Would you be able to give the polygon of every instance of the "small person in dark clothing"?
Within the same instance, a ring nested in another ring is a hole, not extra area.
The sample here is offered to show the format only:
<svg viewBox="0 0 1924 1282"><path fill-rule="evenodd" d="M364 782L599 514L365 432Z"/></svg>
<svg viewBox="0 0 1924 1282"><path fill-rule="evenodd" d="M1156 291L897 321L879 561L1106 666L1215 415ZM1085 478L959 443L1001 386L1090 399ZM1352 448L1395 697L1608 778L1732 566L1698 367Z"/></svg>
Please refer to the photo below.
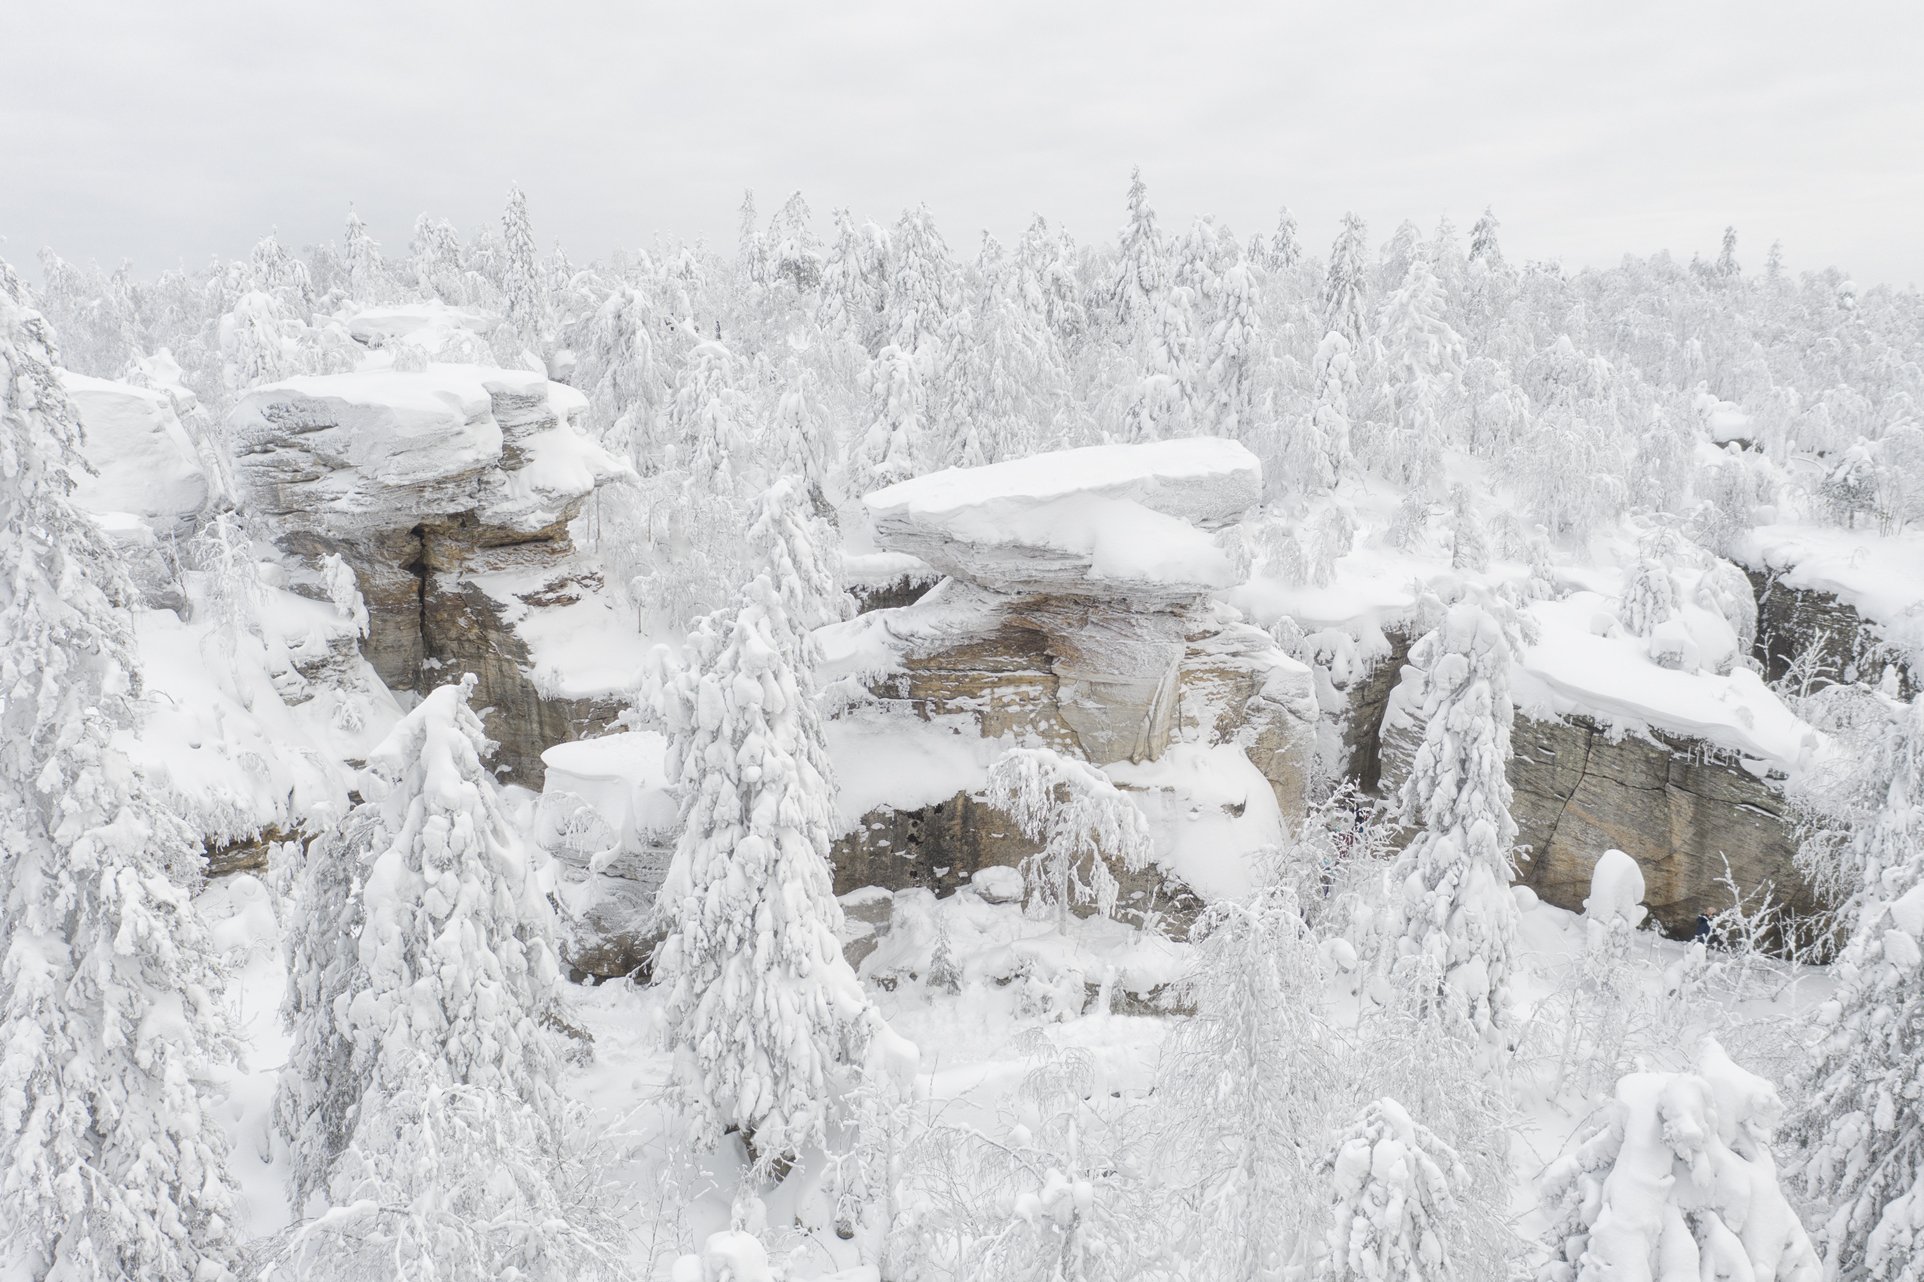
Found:
<svg viewBox="0 0 1924 1282"><path fill-rule="evenodd" d="M1693 942L1703 942L1707 947L1714 946L1713 930L1711 920L1706 914L1698 914L1693 935Z"/></svg>

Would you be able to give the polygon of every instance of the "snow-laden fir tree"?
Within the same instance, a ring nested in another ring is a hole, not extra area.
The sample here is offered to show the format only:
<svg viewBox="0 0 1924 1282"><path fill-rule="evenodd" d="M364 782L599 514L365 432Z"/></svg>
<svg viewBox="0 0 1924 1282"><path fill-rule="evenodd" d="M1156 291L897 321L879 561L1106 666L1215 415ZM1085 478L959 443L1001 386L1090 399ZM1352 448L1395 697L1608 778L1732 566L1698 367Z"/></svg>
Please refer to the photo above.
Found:
<svg viewBox="0 0 1924 1282"><path fill-rule="evenodd" d="M786 654L812 686L812 676L819 648L812 638L813 630L848 618L853 606L840 578L841 559L836 555L832 529L814 513L800 482L784 476L767 489L751 504L749 538L776 589L782 609L779 617L771 619Z"/></svg>
<svg viewBox="0 0 1924 1282"><path fill-rule="evenodd" d="M1852 834L1850 856L1860 871L1859 905L1852 938L1840 962L1837 995L1819 1011L1825 1035L1807 1079L1794 1130L1804 1149L1801 1171L1806 1192L1815 1204L1830 1209L1819 1229L1828 1265L1840 1279L1915 1282L1924 1279L1924 696L1918 696L1900 718L1892 779L1881 810Z"/></svg>
<svg viewBox="0 0 1924 1282"><path fill-rule="evenodd" d="M1375 1100L1353 1120L1321 1167L1327 1199L1327 1227L1315 1249L1310 1277L1317 1282L1450 1282L1459 1277L1449 1246L1460 1219L1458 1197L1468 1190L1469 1176L1453 1149L1391 1098Z"/></svg>
<svg viewBox="0 0 1924 1282"><path fill-rule="evenodd" d="M672 464L700 495L727 498L739 496L754 469L749 443L754 434L750 401L737 385L741 365L729 348L717 340L697 344L680 370L667 411L666 430Z"/></svg>
<svg viewBox="0 0 1924 1282"><path fill-rule="evenodd" d="M1646 555L1640 557L1628 576L1618 611L1618 620L1628 632L1640 637L1650 637L1656 627L1670 619L1678 609L1678 594L1670 568L1661 557Z"/></svg>
<svg viewBox="0 0 1924 1282"><path fill-rule="evenodd" d="M522 350L541 354L550 323L547 281L542 268L524 193L517 185L511 187L502 222L504 258L501 278L502 304L506 322L496 336L497 353L505 356L504 364L518 365Z"/></svg>
<svg viewBox="0 0 1924 1282"><path fill-rule="evenodd" d="M815 764L826 756L808 737L820 729L785 643L786 608L767 575L751 579L734 608L699 619L689 642L689 665L658 692L680 795L680 834L656 905L668 933L655 959L655 983L665 995L667 1034L674 1057L671 1086L695 1146L712 1149L728 1131L741 1133L760 1165L772 1169L826 1142L852 1067L861 1063L878 1021L840 947L841 910L833 895L828 859L835 798Z"/></svg>
<svg viewBox="0 0 1924 1282"><path fill-rule="evenodd" d="M925 384L913 355L892 343L878 353L870 366L869 389L874 418L854 448L849 477L857 495L911 478L921 473L928 400Z"/></svg>
<svg viewBox="0 0 1924 1282"><path fill-rule="evenodd" d="M1420 675L1422 738L1397 798L1402 821L1418 830L1391 872L1390 935L1383 960L1393 985L1426 1016L1493 1049L1502 1047L1509 1030L1508 996L1517 908L1509 887L1517 828L1510 814L1511 788L1506 776L1513 710L1508 686L1512 649L1502 622L1472 600L1451 605L1440 625L1414 646L1410 661Z"/></svg>
<svg viewBox="0 0 1924 1282"><path fill-rule="evenodd" d="M122 605L133 593L100 529L70 503L82 429L59 377L54 339L10 265L0 260L0 853L0 1261L31 1279L230 1278L237 1261L226 1145L210 1075L230 1049L212 946L189 895L200 874L199 836L169 810L112 741L135 726L139 683L131 624Z"/></svg>
<svg viewBox="0 0 1924 1282"><path fill-rule="evenodd" d="M991 764L985 796L988 805L1007 813L1026 837L1041 847L1021 863L1028 903L1040 909L1055 909L1059 924L1066 927L1072 906L1092 907L1102 916L1114 916L1120 886L1109 866L1112 862L1131 872L1142 870L1153 857L1153 840L1141 811L1100 770L1047 748L1011 748Z"/></svg>
<svg viewBox="0 0 1924 1282"><path fill-rule="evenodd" d="M1316 1202L1313 1175L1314 1146L1341 1094L1345 1069L1322 1010L1323 970L1300 903L1291 891L1279 887L1211 905L1190 932L1197 957L1180 990L1194 1014L1172 1030L1159 1067L1157 1093L1164 1172L1182 1192L1171 1199L1183 1254L1198 1266L1198 1275L1266 1282L1283 1278L1299 1247L1300 1226Z"/></svg>
<svg viewBox="0 0 1924 1282"><path fill-rule="evenodd" d="M658 419L666 396L654 340L655 310L636 288L619 285L610 291L587 325L587 339L581 357L579 385L588 393L593 435L619 457L629 460L642 475L652 475L664 466L665 442Z"/></svg>
<svg viewBox="0 0 1924 1282"><path fill-rule="evenodd" d="M417 218L410 247L409 269L420 294L454 305L461 305L469 300L469 292L458 234L450 223L423 213Z"/></svg>
<svg viewBox="0 0 1924 1282"><path fill-rule="evenodd" d="M1361 353L1367 340L1365 313L1367 284L1365 262L1367 230L1363 220L1354 213L1345 213L1342 228L1332 248L1323 291L1323 330L1343 335L1354 357Z"/></svg>
<svg viewBox="0 0 1924 1282"><path fill-rule="evenodd" d="M354 301L364 305L386 302L390 292L386 269L378 245L357 213L350 208L346 221L343 252L349 296Z"/></svg>
<svg viewBox="0 0 1924 1282"><path fill-rule="evenodd" d="M332 836L316 845L302 871L288 943L290 982L284 1011L294 1036L275 1102L276 1123L289 1143L297 1204L319 1195L332 1207L293 1235L276 1257L285 1276L371 1277L432 1275L570 1278L605 1268L612 1234L557 1085L558 1059L551 1023L560 984L549 913L527 843L518 835L484 760L488 741L468 701L476 679L471 676L431 691L370 756L359 803Z"/></svg>
<svg viewBox="0 0 1924 1282"><path fill-rule="evenodd" d="M1807 1234L1781 1189L1770 1145L1783 1107L1772 1085L1734 1063L1714 1040L1705 1039L1693 1072L1637 1072L1621 1078L1602 1116L1565 1156L1549 1165L1540 1182L1553 1222L1544 1242L1551 1256L1538 1275L1542 1282L1620 1282L1624 1279L1676 1282L1742 1278L1758 1282L1817 1282L1824 1273Z"/></svg>
<svg viewBox="0 0 1924 1282"><path fill-rule="evenodd" d="M1218 315L1203 337L1200 376L1205 430L1210 434L1260 445L1255 423L1259 374L1265 360L1265 338L1258 309L1258 291L1254 273L1246 264L1232 264L1215 282Z"/></svg>
<svg viewBox="0 0 1924 1282"><path fill-rule="evenodd" d="M1152 323L1160 308L1168 277L1167 251L1157 224L1155 212L1148 202L1146 185L1138 168L1133 170L1127 199L1128 219L1121 232L1120 247L1108 296L1118 338L1126 345L1132 341L1135 334Z"/></svg>
<svg viewBox="0 0 1924 1282"><path fill-rule="evenodd" d="M787 381L769 424L768 437L771 476L792 479L813 509L825 515L832 510L828 498L830 459L836 443L821 398L821 384L814 372L798 363L788 372Z"/></svg>
<svg viewBox="0 0 1924 1282"><path fill-rule="evenodd" d="M1276 230L1267 241L1264 268L1272 275L1294 271L1303 259L1297 221L1289 207L1285 205L1280 211Z"/></svg>
<svg viewBox="0 0 1924 1282"><path fill-rule="evenodd" d="M1385 299L1378 321L1377 338L1382 350L1380 407L1372 434L1376 468L1404 485L1435 475L1446 438L1446 415L1454 399L1464 360L1463 341L1446 320L1444 295L1426 255L1416 251L1409 259L1400 285Z"/></svg>

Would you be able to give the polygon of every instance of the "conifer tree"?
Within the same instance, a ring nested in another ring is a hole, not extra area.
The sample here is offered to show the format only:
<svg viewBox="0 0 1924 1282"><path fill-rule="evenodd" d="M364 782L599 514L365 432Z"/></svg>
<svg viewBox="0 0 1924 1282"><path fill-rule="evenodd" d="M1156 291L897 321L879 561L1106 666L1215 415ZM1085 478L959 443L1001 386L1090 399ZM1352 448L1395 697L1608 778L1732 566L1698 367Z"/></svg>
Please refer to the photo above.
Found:
<svg viewBox="0 0 1924 1282"><path fill-rule="evenodd" d="M1456 1201L1469 1183L1469 1175L1448 1144L1409 1115L1394 1099L1384 1098L1373 1102L1353 1121L1323 1165L1328 1184L1329 1218L1311 1276L1318 1282L1447 1282L1459 1276L1449 1250L1449 1240L1461 1217Z"/></svg>
<svg viewBox="0 0 1924 1282"><path fill-rule="evenodd" d="M1109 293L1110 309L1121 341L1128 344L1136 333L1150 325L1160 310L1167 283L1166 253L1153 208L1148 204L1146 187L1139 168L1132 171L1127 203L1129 219L1122 230L1120 251Z"/></svg>
<svg viewBox="0 0 1924 1282"><path fill-rule="evenodd" d="M1917 1282L1924 1277L1924 1111L1917 1088L1924 1079L1924 696L1917 696L1900 717L1891 783L1878 812L1853 833L1850 852L1862 878L1853 935L1838 966L1839 990L1820 1012L1824 1033L1793 1128L1805 1151L1801 1169L1807 1196L1830 1212L1818 1229L1828 1267L1840 1278Z"/></svg>
<svg viewBox="0 0 1924 1282"><path fill-rule="evenodd" d="M1509 888L1517 829L1509 809L1512 792L1506 775L1513 711L1509 691L1511 644L1498 620L1478 604L1467 601L1451 606L1441 624L1412 648L1412 664L1420 674L1424 736L1397 799L1403 822L1418 829L1391 872L1393 928L1385 959L1393 984L1427 1017L1485 1047L1500 1048L1509 1030L1508 995L1517 909Z"/></svg>
<svg viewBox="0 0 1924 1282"><path fill-rule="evenodd" d="M219 998L220 976L213 948L189 895L199 876L200 842L113 745L114 737L135 727L139 676L125 603L133 594L99 528L70 503L80 435L78 417L60 382L54 339L10 265L0 260L0 852L0 1207L0 1259L35 1279L231 1278L238 1263L225 1146L210 1075L231 1045Z"/></svg>
<svg viewBox="0 0 1924 1282"><path fill-rule="evenodd" d="M858 492L867 492L908 479L922 472L927 399L924 384L913 355L890 343L879 352L871 365L869 391L876 410L874 419L858 443L851 465L851 479Z"/></svg>
<svg viewBox="0 0 1924 1282"><path fill-rule="evenodd" d="M1775 1282L1817 1282L1824 1274L1805 1230L1783 1194L1770 1146L1783 1106L1770 1083L1735 1064L1714 1040L1705 1039L1693 1072L1639 1072L1621 1078L1608 1107L1571 1152L1546 1168L1541 1187L1554 1221L1545 1241L1551 1256L1538 1275L1541 1282L1614 1282L1627 1277L1657 1282L1697 1282L1705 1278L1750 1278Z"/></svg>
<svg viewBox="0 0 1924 1282"><path fill-rule="evenodd" d="M1361 351L1367 339L1365 316L1365 292L1367 287L1364 264L1366 227L1362 219L1353 212L1344 215L1341 232L1333 246L1327 270L1323 295L1323 331L1340 333L1349 345L1354 360Z"/></svg>
<svg viewBox="0 0 1924 1282"><path fill-rule="evenodd" d="M560 985L549 914L527 846L515 829L484 759L488 743L469 701L475 677L430 692L370 756L361 802L304 865L289 948L288 1019L294 1038L275 1104L277 1124L290 1143L297 1203L321 1193L334 1208L294 1235L276 1262L290 1276L374 1277L384 1261L404 1261L401 1271L563 1279L606 1266L612 1229L598 1210L593 1175L579 1166L578 1139L557 1085L558 1057L549 1028Z"/></svg>
<svg viewBox="0 0 1924 1282"><path fill-rule="evenodd" d="M702 618L690 637L690 666L660 693L680 795L680 833L657 906L669 932L657 955L654 980L666 995L668 1040L675 1056L671 1084L695 1145L711 1149L726 1132L740 1131L759 1165L772 1170L825 1143L852 1066L860 1064L878 1021L840 949L841 910L833 895L827 855L833 828L833 791L815 763L824 760L812 698L791 657L788 611L767 575L757 574L734 608Z"/></svg>
<svg viewBox="0 0 1924 1282"><path fill-rule="evenodd" d="M350 297L363 305L388 301L389 287L386 270L377 244L356 212L350 208L346 222L343 254Z"/></svg>
<svg viewBox="0 0 1924 1282"><path fill-rule="evenodd" d="M520 349L541 354L551 321L546 277L542 270L525 196L518 185L511 187L502 222L504 257L502 269L502 294L505 317L504 333L497 332L497 353L508 355L510 364L518 359ZM506 353L504 344L514 344L519 350Z"/></svg>

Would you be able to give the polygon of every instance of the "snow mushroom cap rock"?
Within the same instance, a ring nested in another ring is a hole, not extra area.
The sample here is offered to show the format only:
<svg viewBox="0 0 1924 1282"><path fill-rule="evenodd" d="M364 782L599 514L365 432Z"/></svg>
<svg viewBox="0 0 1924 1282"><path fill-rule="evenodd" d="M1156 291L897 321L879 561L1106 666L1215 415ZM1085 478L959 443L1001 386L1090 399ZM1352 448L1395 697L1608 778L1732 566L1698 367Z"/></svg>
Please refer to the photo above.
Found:
<svg viewBox="0 0 1924 1282"><path fill-rule="evenodd" d="M880 489L864 499L880 548L916 556L940 571L1001 592L1111 598L1151 606L1172 605L1238 584L1243 576L1235 560L1208 532L1232 524L1261 499L1261 464L1249 450L1230 440L1195 438L1143 444L1094 446L1046 453L981 467L949 469Z"/></svg>

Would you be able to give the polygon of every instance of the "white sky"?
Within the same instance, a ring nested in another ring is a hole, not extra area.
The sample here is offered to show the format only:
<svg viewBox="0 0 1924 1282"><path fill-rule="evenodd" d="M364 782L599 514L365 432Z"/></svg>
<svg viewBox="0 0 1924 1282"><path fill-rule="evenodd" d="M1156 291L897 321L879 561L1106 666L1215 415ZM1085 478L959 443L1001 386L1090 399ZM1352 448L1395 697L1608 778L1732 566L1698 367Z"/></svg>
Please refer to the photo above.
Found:
<svg viewBox="0 0 1924 1282"><path fill-rule="evenodd" d="M1345 207L1363 213L1378 244L1407 216L1428 230L1446 212L1465 230L1486 203L1497 208L1508 256L1606 265L1627 252L1714 253L1726 222L1737 225L1747 270L1781 237L1793 270L1840 264L1863 284L1924 282L1924 3L1513 2L1160 4L902 0L892 3L499 3L495 0L168 1L6 0L0 4L0 253L24 269L43 242L73 259L132 260L141 273L243 253L268 229L293 246L337 238L350 200L390 252L403 253L415 215L427 209L467 229L498 216L508 182L524 186L543 247L560 238L577 262L666 233L731 245L743 187L754 187L764 216L799 186L823 223L837 205L881 221L926 200L955 250L969 254L983 226L1009 239L1038 211L1089 240L1118 227L1130 166L1140 163L1166 228L1210 212L1246 236L1291 204L1310 243L1325 248Z"/></svg>

